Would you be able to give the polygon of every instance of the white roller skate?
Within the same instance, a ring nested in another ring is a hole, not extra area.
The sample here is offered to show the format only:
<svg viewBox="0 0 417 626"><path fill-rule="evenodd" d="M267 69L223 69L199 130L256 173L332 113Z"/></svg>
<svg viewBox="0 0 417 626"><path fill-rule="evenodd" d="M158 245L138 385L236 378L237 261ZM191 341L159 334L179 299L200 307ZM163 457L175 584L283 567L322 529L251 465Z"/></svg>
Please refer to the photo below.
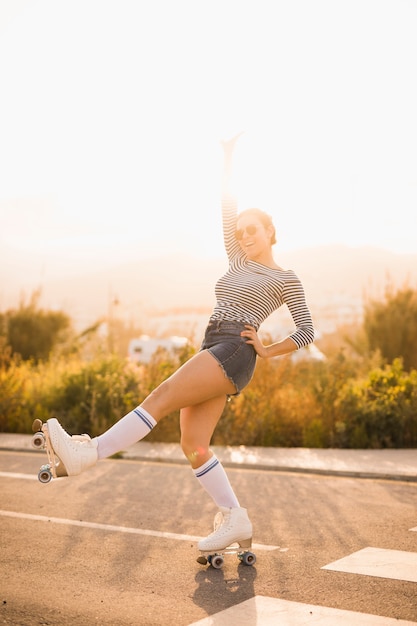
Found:
<svg viewBox="0 0 417 626"><path fill-rule="evenodd" d="M256 561L256 555L247 550L252 546L252 525L248 517L246 509L239 507L234 508L220 507L219 511L216 515L214 523L214 531L206 538L199 541L198 547L200 551L200 555L197 560L202 565L209 563L217 570L223 566L225 554L237 554L240 561L247 565L253 565Z"/></svg>
<svg viewBox="0 0 417 626"><path fill-rule="evenodd" d="M50 418L47 422L49 437L53 450L62 462L65 467L68 476L77 475L86 469L96 464L98 459L97 446L97 441L92 439L87 435L80 435L70 436L61 426L56 418Z"/></svg>

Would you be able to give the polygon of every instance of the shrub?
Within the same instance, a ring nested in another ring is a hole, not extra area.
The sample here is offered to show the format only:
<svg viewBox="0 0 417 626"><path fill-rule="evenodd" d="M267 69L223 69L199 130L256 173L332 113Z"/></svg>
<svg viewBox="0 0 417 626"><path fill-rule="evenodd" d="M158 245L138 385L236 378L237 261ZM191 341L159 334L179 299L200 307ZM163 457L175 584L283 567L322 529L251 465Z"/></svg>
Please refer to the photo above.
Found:
<svg viewBox="0 0 417 626"><path fill-rule="evenodd" d="M22 367L16 357L12 358L10 348L3 345L0 350L0 430L4 432L20 432L21 409L24 402L24 397L26 377L22 371Z"/></svg>
<svg viewBox="0 0 417 626"><path fill-rule="evenodd" d="M137 366L115 355L110 355L97 358L90 362L86 363L76 360L72 361L72 367L66 369L59 378L55 380L50 391L48 401L49 412L58 416L69 430L74 433L88 432L92 436L100 433L133 408L138 405L139 387L139 370Z"/></svg>
<svg viewBox="0 0 417 626"><path fill-rule="evenodd" d="M288 357L259 361L251 384L228 402L214 434L213 443L219 445L330 447L412 447L417 445L417 371L405 372L401 361L397 360L391 365L381 366L381 358L376 354L371 361L348 358L341 351L325 362L294 361ZM89 362L75 355L36 363L17 359L5 346L0 351L0 429L5 432L30 432L33 418L45 420L55 414L71 433L87 432L93 436L101 433L137 405L161 382L173 373L177 367L195 352L189 345L177 358L160 350L149 364L140 366L116 355L97 353ZM148 437L148 441L178 442L180 437L179 412L175 411L163 419Z"/></svg>
<svg viewBox="0 0 417 626"><path fill-rule="evenodd" d="M319 363L294 363L288 358L268 360L259 360L252 383L237 397L232 398L215 432L214 442L220 445L289 446L325 446L328 439L321 421L320 406L317 400L316 393L311 384L311 380L315 380Z"/></svg>
<svg viewBox="0 0 417 626"><path fill-rule="evenodd" d="M401 359L396 359L393 363L382 368L373 369L366 378L348 381L341 390L337 404L339 429L345 446L355 448L374 448L411 447L417 445L417 371L405 372Z"/></svg>

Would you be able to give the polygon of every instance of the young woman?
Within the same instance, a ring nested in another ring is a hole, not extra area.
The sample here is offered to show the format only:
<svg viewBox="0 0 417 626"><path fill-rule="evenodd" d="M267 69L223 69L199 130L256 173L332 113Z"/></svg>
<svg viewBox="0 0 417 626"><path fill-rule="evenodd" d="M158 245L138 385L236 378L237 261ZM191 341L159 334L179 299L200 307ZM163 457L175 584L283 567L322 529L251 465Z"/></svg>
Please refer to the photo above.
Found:
<svg viewBox="0 0 417 626"><path fill-rule="evenodd" d="M121 419L103 434L93 439L86 436L70 437L55 418L48 420L48 428L54 450L70 475L77 475L101 459L111 456L145 437L164 416L180 409L181 447L191 466L196 477L220 509L222 522L208 537L200 541L198 546L200 550L222 550L234 542L249 548L252 537L252 526L245 508L241 507L222 465L210 449L211 438L229 396L238 395L252 378L257 357L266 358L287 354L311 343L314 338L314 329L301 282L292 270L284 270L273 260L272 245L276 242L275 229L269 216L259 209L249 209L237 215L236 203L229 192L232 156L237 137L223 143L224 163L222 203L224 242L229 261L229 270L218 281L215 289L217 301L209 321L200 351L163 382L136 408ZM288 307L295 325L295 332L275 343L264 346L257 334L260 325L270 314L284 304Z"/></svg>

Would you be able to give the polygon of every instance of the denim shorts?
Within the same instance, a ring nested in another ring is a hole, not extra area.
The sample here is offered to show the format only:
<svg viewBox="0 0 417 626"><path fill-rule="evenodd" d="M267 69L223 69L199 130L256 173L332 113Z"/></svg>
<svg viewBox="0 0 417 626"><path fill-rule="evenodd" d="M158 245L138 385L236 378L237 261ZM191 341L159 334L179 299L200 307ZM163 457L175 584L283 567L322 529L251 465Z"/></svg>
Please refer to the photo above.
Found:
<svg viewBox="0 0 417 626"><path fill-rule="evenodd" d="M245 324L240 322L221 320L210 320L205 332L205 335L200 350L208 350L214 357L222 368L226 377L233 383L237 391L234 395L238 395L242 390L250 381L253 375L256 363L256 352L252 345L246 343L246 339L239 334L245 329Z"/></svg>

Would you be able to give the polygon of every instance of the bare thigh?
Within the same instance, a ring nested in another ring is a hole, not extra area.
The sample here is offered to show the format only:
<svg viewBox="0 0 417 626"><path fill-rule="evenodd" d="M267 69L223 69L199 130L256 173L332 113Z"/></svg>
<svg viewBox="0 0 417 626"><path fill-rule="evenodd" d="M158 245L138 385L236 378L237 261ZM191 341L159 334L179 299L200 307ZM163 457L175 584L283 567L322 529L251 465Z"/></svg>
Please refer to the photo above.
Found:
<svg viewBox="0 0 417 626"><path fill-rule="evenodd" d="M142 406L158 421L166 415L176 410L200 404L218 397L236 393L235 387L226 376L215 358L207 351L203 350L195 355L166 380L159 385L143 402Z"/></svg>
<svg viewBox="0 0 417 626"><path fill-rule="evenodd" d="M216 426L223 412L226 400L226 396L222 395L196 405L181 409L180 416L181 438L181 445L184 453L190 462L193 468L199 467L207 461L211 455L209 448L211 439Z"/></svg>

